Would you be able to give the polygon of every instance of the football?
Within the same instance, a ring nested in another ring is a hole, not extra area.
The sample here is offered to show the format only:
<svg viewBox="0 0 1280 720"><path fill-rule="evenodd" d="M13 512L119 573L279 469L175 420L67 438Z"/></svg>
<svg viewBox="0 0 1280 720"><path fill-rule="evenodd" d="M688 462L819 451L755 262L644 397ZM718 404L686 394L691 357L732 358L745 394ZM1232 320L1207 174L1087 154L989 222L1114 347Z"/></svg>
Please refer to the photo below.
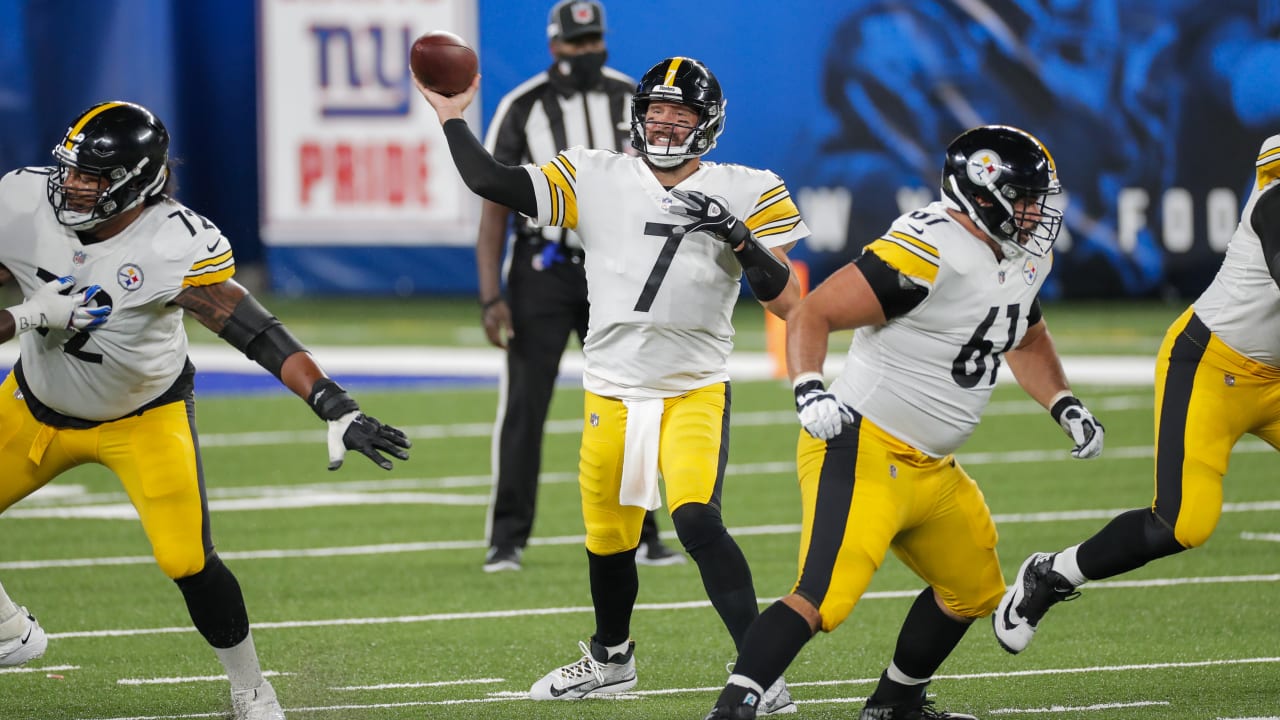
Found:
<svg viewBox="0 0 1280 720"><path fill-rule="evenodd" d="M416 78L429 89L446 96L458 94L469 87L478 70L478 59L473 49L460 37L447 31L431 31L417 38L411 48L409 60L410 67Z"/></svg>

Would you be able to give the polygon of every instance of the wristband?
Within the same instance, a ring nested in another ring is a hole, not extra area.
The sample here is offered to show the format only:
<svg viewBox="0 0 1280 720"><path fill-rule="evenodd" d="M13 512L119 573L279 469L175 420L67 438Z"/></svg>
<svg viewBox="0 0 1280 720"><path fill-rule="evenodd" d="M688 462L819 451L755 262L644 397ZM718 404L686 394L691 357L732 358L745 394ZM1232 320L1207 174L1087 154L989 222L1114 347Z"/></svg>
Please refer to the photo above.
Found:
<svg viewBox="0 0 1280 720"><path fill-rule="evenodd" d="M503 297L500 295L490 300L481 302L480 306L482 313L487 312L490 308L499 303L504 301Z"/></svg>

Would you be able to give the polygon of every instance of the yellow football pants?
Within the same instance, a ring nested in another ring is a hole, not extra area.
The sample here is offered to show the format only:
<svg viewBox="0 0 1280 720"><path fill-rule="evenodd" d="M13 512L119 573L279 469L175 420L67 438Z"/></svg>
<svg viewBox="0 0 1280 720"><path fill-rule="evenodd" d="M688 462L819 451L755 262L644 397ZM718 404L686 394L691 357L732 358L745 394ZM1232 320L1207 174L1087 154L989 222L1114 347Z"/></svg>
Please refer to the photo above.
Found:
<svg viewBox="0 0 1280 720"><path fill-rule="evenodd" d="M194 412L185 402L170 403L133 416L85 429L59 429L38 422L18 395L18 386L12 372L0 387L0 513L71 468L90 462L105 466L118 477L137 512L160 568L173 580L189 576L203 569L206 555L211 549L200 462L195 447Z"/></svg>
<svg viewBox="0 0 1280 720"><path fill-rule="evenodd" d="M727 383L718 383L665 399L660 434L658 463L670 512L687 503L719 504L728 449ZM579 479L587 549L596 555L611 555L630 550L638 546L645 509L637 506L621 505L619 501L627 417L627 409L622 401L587 392L584 403L584 423L579 465Z"/></svg>
<svg viewBox="0 0 1280 720"><path fill-rule="evenodd" d="M824 632L833 630L849 616L890 549L930 587L945 606L960 616L978 618L991 614L1006 590L996 550L997 532L981 490L951 455L937 460L896 439L860 415L857 422L831 441L816 440L801 430L796 454L803 509L799 578L793 590L819 608Z"/></svg>

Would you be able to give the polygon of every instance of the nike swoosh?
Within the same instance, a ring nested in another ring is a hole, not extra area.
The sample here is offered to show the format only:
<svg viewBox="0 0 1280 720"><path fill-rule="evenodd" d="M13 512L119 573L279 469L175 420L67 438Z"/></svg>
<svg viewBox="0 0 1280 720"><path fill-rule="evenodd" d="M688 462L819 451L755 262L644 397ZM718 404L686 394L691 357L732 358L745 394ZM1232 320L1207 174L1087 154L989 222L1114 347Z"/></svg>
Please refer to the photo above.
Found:
<svg viewBox="0 0 1280 720"><path fill-rule="evenodd" d="M34 626L29 626L27 634L23 637L20 644L27 644L34 630Z"/></svg>
<svg viewBox="0 0 1280 720"><path fill-rule="evenodd" d="M587 680L577 684L560 689L557 689L553 684L549 689L550 693L555 697L560 697L572 691L580 688L592 682L592 680Z"/></svg>
<svg viewBox="0 0 1280 720"><path fill-rule="evenodd" d="M1001 618L1006 630L1013 630L1017 628L1017 626L1010 618L1010 613L1014 604L1011 602L1005 608Z"/></svg>
<svg viewBox="0 0 1280 720"><path fill-rule="evenodd" d="M921 228L917 228L916 226L909 224L909 228L914 232L917 234L923 234L924 230Z"/></svg>
<svg viewBox="0 0 1280 720"><path fill-rule="evenodd" d="M219 242L215 242L213 245L207 246L206 245L206 250L209 252L213 252L218 246Z"/></svg>

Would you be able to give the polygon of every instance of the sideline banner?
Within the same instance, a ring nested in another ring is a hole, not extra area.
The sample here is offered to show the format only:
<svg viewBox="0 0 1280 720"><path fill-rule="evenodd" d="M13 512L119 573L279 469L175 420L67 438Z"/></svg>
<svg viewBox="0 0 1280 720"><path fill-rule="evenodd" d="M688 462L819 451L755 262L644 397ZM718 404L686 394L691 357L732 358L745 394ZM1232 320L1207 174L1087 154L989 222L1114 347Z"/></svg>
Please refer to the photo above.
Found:
<svg viewBox="0 0 1280 720"><path fill-rule="evenodd" d="M473 244L479 202L458 177L435 115L413 86L407 66L408 51L415 37L430 30L447 30L467 39L479 53L475 0L259 0L259 39L262 237L270 259L273 282L282 291L348 291L386 292L393 287L412 292L412 281L395 275L395 269L414 264L411 249ZM399 260L389 264L377 259L391 249ZM478 117L478 103L468 111L474 128Z"/></svg>

